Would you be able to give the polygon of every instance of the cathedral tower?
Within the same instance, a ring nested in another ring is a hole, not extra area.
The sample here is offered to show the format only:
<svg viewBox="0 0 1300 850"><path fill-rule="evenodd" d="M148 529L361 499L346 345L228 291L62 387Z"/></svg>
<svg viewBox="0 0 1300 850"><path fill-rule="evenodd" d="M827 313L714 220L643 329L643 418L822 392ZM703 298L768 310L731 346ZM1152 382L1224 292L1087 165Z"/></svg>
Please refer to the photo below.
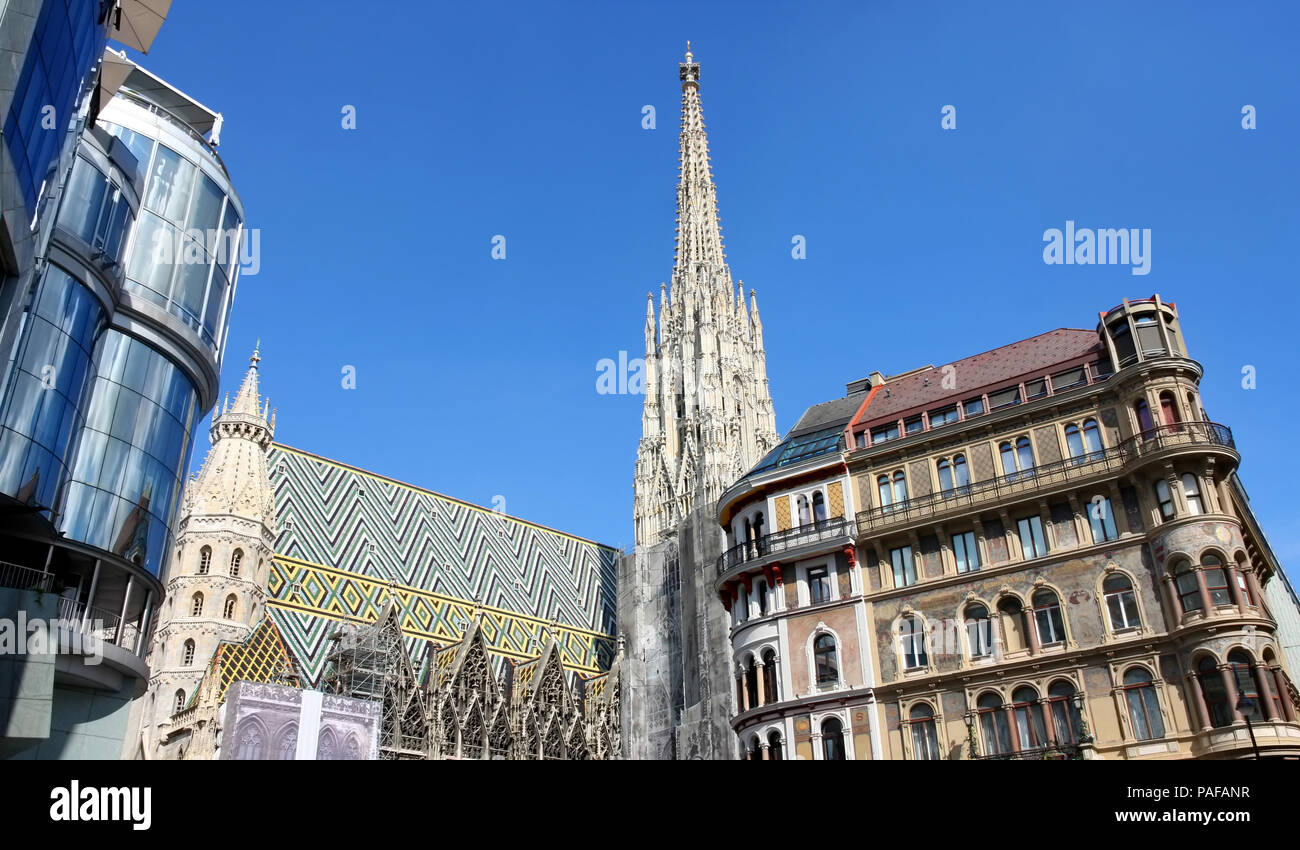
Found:
<svg viewBox="0 0 1300 850"><path fill-rule="evenodd" d="M274 550L274 502L265 458L274 434L275 415L259 396L259 352L255 350L245 377L233 403L227 400L213 420L210 431L211 447L201 470L186 485L166 582L166 595L149 654L150 677L148 694L141 702L140 732L134 753L152 757L170 725L171 716L191 699L219 642L244 640L264 615L269 567Z"/></svg>
<svg viewBox="0 0 1300 850"><path fill-rule="evenodd" d="M645 314L646 388L634 487L635 552L620 560L619 623L628 653L622 665L624 753L626 758L728 759L737 749L729 724L733 692L727 616L712 589L713 569L724 543L714 512L717 499L778 443L766 372L762 327L755 294L734 283L726 262L699 92L700 70L687 44L686 60L679 65L682 99L675 264L670 287L660 284L657 322L653 295L649 296Z"/></svg>
<svg viewBox="0 0 1300 850"><path fill-rule="evenodd" d="M761 322L753 289L747 305L743 285L734 284L726 262L699 91L700 67L688 48L679 72L682 94L675 264L670 288L661 284L657 330L653 294L647 296L645 327L646 390L634 488L635 542L639 545L656 543L676 533L677 523L695 508L715 502L724 489L748 471L778 441L766 372Z"/></svg>

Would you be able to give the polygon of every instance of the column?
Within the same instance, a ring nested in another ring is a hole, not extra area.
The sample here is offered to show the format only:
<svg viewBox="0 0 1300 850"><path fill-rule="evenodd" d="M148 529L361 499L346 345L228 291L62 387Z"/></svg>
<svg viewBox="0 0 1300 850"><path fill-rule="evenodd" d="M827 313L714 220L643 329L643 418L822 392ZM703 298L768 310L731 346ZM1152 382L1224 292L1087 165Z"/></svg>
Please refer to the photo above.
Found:
<svg viewBox="0 0 1300 850"><path fill-rule="evenodd" d="M1260 700L1263 704L1263 715L1269 722L1275 722L1280 720L1273 698L1273 692L1270 680L1271 676L1267 667L1258 663L1253 663L1250 668L1256 681Z"/></svg>
<svg viewBox="0 0 1300 850"><path fill-rule="evenodd" d="M1192 567L1197 584L1198 592L1202 607L1203 617L1209 618L1215 609L1214 609L1205 579L1204 568L1199 564Z"/></svg>
<svg viewBox="0 0 1300 850"><path fill-rule="evenodd" d="M1262 614L1271 618L1272 616L1265 602L1263 592L1258 580L1257 573L1253 568L1245 572L1247 582L1250 592L1256 606Z"/></svg>
<svg viewBox="0 0 1300 850"><path fill-rule="evenodd" d="M1165 572L1161 577L1166 599L1166 604L1169 614L1169 625L1171 629L1177 628L1181 623L1183 613L1180 599L1176 590L1174 578Z"/></svg>
<svg viewBox="0 0 1300 850"><path fill-rule="evenodd" d="M1242 597L1241 588L1238 582L1238 569L1235 562L1229 562L1224 565L1225 574L1227 578L1229 592L1231 601L1235 605L1242 616L1247 614L1245 601Z"/></svg>
<svg viewBox="0 0 1300 850"><path fill-rule="evenodd" d="M1009 736L1012 753L1021 753L1018 730L1014 709L1011 705L1008 704L1003 706L1004 712L1009 729Z"/></svg>
<svg viewBox="0 0 1300 850"><path fill-rule="evenodd" d="M1285 685L1285 675L1280 667L1276 666L1270 669L1273 676L1273 681L1281 700L1286 721L1293 723L1297 722L1296 712L1288 690Z"/></svg>
<svg viewBox="0 0 1300 850"><path fill-rule="evenodd" d="M1054 525L1052 522L1050 508L1046 500L1038 501L1040 521L1042 522L1044 531L1044 539L1049 552L1054 552L1061 548L1056 538Z"/></svg>
<svg viewBox="0 0 1300 850"><path fill-rule="evenodd" d="M765 696L765 676L763 663L756 661L755 668L757 680L757 686L756 691L758 706L762 706L766 703ZM766 750L766 745L762 745Z"/></svg>
<svg viewBox="0 0 1300 850"><path fill-rule="evenodd" d="M744 684L744 674L742 670L741 675L736 678L737 688L737 704L741 714L747 709L747 696Z"/></svg>
<svg viewBox="0 0 1300 850"><path fill-rule="evenodd" d="M1037 626L1035 617L1031 602L1028 606L1022 608L1022 626L1026 629L1027 633L1026 638L1032 655L1040 655L1042 650L1040 638L1037 632Z"/></svg>
<svg viewBox="0 0 1300 850"><path fill-rule="evenodd" d="M1199 678L1195 672L1188 672L1187 677L1193 705L1194 722L1198 723L1200 732L1209 731L1212 727Z"/></svg>
<svg viewBox="0 0 1300 850"><path fill-rule="evenodd" d="M1235 722L1244 722L1244 718L1237 708L1237 702L1240 698L1231 666L1223 663L1219 668L1224 685L1229 709Z"/></svg>
<svg viewBox="0 0 1300 850"><path fill-rule="evenodd" d="M1108 490L1110 497L1112 512L1116 526L1116 531L1120 535L1137 532L1139 530L1132 528L1128 514L1124 504L1118 481L1114 479L1110 479Z"/></svg>

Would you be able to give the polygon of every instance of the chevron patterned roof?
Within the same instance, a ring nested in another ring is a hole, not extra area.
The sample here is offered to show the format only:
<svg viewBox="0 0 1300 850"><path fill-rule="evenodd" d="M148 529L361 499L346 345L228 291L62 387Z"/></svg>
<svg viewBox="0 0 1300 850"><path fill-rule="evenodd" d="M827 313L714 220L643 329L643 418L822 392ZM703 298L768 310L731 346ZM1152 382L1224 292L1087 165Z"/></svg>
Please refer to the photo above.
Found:
<svg viewBox="0 0 1300 850"><path fill-rule="evenodd" d="M519 660L539 655L549 633L558 642L566 668L591 673L606 672L614 656L616 549L289 447L274 443L267 457L278 525L276 551L269 578L269 608L304 675L315 684L324 671L329 636L340 622L373 622L388 594L400 602L410 657L428 663L427 643L458 643L479 602L485 639L494 654Z"/></svg>

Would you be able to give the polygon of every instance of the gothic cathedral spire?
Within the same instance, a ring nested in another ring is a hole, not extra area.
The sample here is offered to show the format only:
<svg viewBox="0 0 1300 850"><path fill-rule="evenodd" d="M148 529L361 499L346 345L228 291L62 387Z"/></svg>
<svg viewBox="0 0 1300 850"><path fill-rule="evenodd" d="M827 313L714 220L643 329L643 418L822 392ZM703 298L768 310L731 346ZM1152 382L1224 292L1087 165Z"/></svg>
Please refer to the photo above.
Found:
<svg viewBox="0 0 1300 850"><path fill-rule="evenodd" d="M646 318L646 393L634 488L635 543L652 544L673 533L679 521L694 508L710 504L776 444L777 438L756 307L746 312L743 291L737 291L726 262L699 90L700 71L688 44L684 62L679 65L682 95L677 212L676 254L670 290L661 293L656 340L653 298L648 299Z"/></svg>

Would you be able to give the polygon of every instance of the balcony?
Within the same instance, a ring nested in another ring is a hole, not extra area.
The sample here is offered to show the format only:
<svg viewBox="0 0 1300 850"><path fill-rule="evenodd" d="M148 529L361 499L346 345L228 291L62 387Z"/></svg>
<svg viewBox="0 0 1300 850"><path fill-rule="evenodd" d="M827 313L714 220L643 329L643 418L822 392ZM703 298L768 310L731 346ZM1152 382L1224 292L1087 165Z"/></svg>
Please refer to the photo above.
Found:
<svg viewBox="0 0 1300 850"><path fill-rule="evenodd" d="M972 756L976 760L1084 760L1083 749L1079 744L1065 744L1061 745L1049 744L1047 746L1010 752L990 754L986 755L980 754Z"/></svg>
<svg viewBox="0 0 1300 850"><path fill-rule="evenodd" d="M849 545L853 544L854 530L853 522L843 517L836 517L769 534L734 546L727 550L718 558L716 568L716 580L721 581L745 569L776 560L777 556L801 550L814 550L827 543Z"/></svg>
<svg viewBox="0 0 1300 850"><path fill-rule="evenodd" d="M1138 462L1158 458L1182 449L1226 448L1237 458L1231 430L1223 425L1207 422L1191 422L1155 427L1134 436L1113 447L892 504L861 511L856 516L858 531L864 535L936 521L983 507L1030 497L1071 485L1080 485L1105 479Z"/></svg>
<svg viewBox="0 0 1300 850"><path fill-rule="evenodd" d="M6 562L0 562L0 586L20 590L27 590L45 593L52 591L54 574Z"/></svg>

